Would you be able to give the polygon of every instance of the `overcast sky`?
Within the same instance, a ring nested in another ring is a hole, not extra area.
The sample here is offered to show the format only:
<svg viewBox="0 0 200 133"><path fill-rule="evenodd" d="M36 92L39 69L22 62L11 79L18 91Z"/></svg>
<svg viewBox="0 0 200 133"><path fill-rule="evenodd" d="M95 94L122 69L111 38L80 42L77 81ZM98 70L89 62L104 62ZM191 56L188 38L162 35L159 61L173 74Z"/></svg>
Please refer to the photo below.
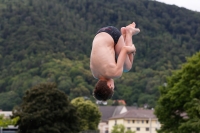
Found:
<svg viewBox="0 0 200 133"><path fill-rule="evenodd" d="M176 5L180 7L184 7L191 10L200 12L200 0L155 0L157 1L172 5L174 5L172 4Z"/></svg>

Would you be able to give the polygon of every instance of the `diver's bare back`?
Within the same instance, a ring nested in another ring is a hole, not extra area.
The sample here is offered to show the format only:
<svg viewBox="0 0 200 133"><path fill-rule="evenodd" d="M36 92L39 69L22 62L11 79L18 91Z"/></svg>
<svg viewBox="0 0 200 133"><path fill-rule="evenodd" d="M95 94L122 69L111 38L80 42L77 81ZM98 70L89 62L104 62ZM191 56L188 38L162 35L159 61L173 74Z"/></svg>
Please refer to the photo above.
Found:
<svg viewBox="0 0 200 133"><path fill-rule="evenodd" d="M111 76L107 74L113 71L111 70L114 69L116 65L115 59L114 42L111 36L108 34L104 32L103 32L96 35L93 41L91 54L90 59L90 68L94 77L94 78L98 79L101 77L109 78L113 78L114 77L109 77Z"/></svg>

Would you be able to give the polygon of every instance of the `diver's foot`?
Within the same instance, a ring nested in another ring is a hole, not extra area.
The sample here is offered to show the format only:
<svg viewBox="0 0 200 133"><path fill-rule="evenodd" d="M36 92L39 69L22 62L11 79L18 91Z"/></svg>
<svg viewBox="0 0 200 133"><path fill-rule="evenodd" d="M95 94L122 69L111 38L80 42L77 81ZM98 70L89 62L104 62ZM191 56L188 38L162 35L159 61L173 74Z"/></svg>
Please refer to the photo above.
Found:
<svg viewBox="0 0 200 133"><path fill-rule="evenodd" d="M139 28L135 28L136 26L136 25L133 21L133 23L128 25L127 27L126 25L126 33L130 33L132 35L137 35L140 31L140 29Z"/></svg>

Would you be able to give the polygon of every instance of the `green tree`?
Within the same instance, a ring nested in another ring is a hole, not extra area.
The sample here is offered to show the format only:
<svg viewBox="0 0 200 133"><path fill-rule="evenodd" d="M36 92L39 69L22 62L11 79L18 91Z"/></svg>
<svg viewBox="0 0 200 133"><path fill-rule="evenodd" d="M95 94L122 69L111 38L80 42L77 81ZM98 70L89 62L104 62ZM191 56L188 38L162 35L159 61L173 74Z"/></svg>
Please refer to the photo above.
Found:
<svg viewBox="0 0 200 133"><path fill-rule="evenodd" d="M190 132L195 133L199 133L200 129L200 96L200 61L200 52L199 52L187 59L187 62L183 65L181 69L174 72L171 77L168 78L167 83L166 85L160 87L160 91L161 95L158 101L157 105L155 109L155 113L157 116L162 125L161 129L158 131L161 133L186 133Z"/></svg>
<svg viewBox="0 0 200 133"><path fill-rule="evenodd" d="M135 131L130 130L126 130L125 132L125 126L121 124L113 126L113 128L111 132L112 133L135 133Z"/></svg>
<svg viewBox="0 0 200 133"><path fill-rule="evenodd" d="M82 97L79 97L74 99L70 102L75 106L76 106L77 110L79 113L81 119L80 122L81 129L82 131L91 130L97 130L101 115L97 105L93 103L89 100L87 100Z"/></svg>
<svg viewBox="0 0 200 133"><path fill-rule="evenodd" d="M12 118L14 119L4 117L4 115L0 115L0 127L7 127L9 125L15 125L17 122L19 118L20 117Z"/></svg>
<svg viewBox="0 0 200 133"><path fill-rule="evenodd" d="M45 133L49 132L54 133L61 133L59 132L68 133L77 133L80 131L78 114L76 108L72 105L71 105L69 100L65 93L59 90L55 84L53 83L44 83L33 87L31 89L27 90L23 98L21 105L20 105L13 110L13 118L18 117L19 117L19 121L15 124L18 125L18 133Z"/></svg>

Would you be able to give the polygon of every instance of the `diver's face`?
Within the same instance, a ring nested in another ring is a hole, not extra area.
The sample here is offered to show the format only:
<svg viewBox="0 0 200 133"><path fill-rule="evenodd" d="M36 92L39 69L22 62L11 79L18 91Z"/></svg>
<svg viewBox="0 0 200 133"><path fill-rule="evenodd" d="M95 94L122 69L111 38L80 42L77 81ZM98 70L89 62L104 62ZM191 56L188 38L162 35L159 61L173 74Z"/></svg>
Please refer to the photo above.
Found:
<svg viewBox="0 0 200 133"><path fill-rule="evenodd" d="M113 90L114 90L114 86L115 88L114 84L114 80L113 79L109 79L107 82L108 87Z"/></svg>

